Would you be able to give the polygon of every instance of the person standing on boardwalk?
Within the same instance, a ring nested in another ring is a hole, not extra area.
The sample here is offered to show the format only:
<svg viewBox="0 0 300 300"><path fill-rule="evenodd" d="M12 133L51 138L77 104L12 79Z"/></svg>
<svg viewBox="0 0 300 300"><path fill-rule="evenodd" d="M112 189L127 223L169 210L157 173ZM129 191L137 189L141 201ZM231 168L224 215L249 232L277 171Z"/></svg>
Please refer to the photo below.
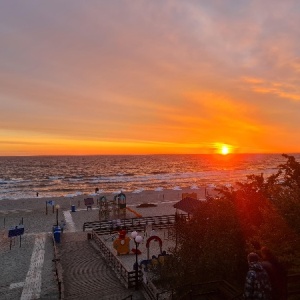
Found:
<svg viewBox="0 0 300 300"><path fill-rule="evenodd" d="M248 261L249 269L246 277L244 291L244 299L251 300L257 300L261 299L266 300L272 300L271 291L271 284L267 273L259 261L259 257L256 253L252 252L247 257Z"/></svg>
<svg viewBox="0 0 300 300"><path fill-rule="evenodd" d="M269 276L271 282L272 292L272 299L277 300L286 300L287 298L287 287L286 272L284 268L275 256L268 247L262 247L260 251L262 259L261 263L264 268L267 272Z"/></svg>

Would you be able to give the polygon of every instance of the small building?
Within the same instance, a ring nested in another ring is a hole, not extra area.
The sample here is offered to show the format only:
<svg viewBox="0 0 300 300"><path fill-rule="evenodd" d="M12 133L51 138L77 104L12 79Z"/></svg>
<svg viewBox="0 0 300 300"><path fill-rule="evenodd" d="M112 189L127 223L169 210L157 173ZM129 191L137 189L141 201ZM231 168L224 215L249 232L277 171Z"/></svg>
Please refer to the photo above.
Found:
<svg viewBox="0 0 300 300"><path fill-rule="evenodd" d="M200 207L201 203L201 201L191 197L187 197L174 204L173 207L186 213L189 215L192 215L196 209L197 210Z"/></svg>

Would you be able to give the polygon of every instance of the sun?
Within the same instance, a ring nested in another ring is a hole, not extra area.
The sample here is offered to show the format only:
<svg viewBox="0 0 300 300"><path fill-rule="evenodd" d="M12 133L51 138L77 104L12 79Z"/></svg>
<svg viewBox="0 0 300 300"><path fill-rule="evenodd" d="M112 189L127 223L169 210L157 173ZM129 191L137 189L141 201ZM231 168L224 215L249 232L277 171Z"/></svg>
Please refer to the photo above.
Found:
<svg viewBox="0 0 300 300"><path fill-rule="evenodd" d="M230 153L230 150L228 146L226 145L221 145L220 149L220 153L223 155L226 155Z"/></svg>
<svg viewBox="0 0 300 300"><path fill-rule="evenodd" d="M232 153L234 149L233 145L228 144L219 142L215 142L213 145L214 153L219 154L225 156Z"/></svg>

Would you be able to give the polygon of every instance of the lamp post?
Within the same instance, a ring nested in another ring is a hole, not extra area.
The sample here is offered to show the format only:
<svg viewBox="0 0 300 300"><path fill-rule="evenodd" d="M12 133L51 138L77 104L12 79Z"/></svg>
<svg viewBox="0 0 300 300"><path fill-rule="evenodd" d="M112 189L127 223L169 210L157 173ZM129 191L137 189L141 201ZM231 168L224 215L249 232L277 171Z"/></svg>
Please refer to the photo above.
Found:
<svg viewBox="0 0 300 300"><path fill-rule="evenodd" d="M143 237L139 235L138 234L136 231L133 231L131 234L131 236L133 239L135 243L136 249L135 253L136 257L135 268L135 290L138 290L138 248L139 244L143 241Z"/></svg>
<svg viewBox="0 0 300 300"><path fill-rule="evenodd" d="M55 204L56 212L56 226L58 226L58 211L60 207L58 204L56 206Z"/></svg>

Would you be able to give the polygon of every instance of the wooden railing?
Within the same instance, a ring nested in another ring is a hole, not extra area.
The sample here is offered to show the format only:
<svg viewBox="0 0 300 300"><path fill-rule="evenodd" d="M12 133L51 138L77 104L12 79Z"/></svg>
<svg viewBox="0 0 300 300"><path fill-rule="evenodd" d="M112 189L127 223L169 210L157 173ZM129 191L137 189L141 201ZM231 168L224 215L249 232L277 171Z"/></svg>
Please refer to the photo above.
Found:
<svg viewBox="0 0 300 300"><path fill-rule="evenodd" d="M135 286L136 284L135 271L128 271L110 250L106 245L105 243L97 233L93 229L92 233L92 237L93 239L100 249L101 254L102 254L107 262L115 272L118 277L123 284L128 288L136 287ZM138 274L138 281L140 282L142 279L142 273L139 269Z"/></svg>
<svg viewBox="0 0 300 300"><path fill-rule="evenodd" d="M54 238L53 234L52 236L53 246L54 256L53 261L55 264L55 268L56 278L58 285L59 299L64 299L64 290L63 273L62 265L61 264L60 259Z"/></svg>
<svg viewBox="0 0 300 300"><path fill-rule="evenodd" d="M168 291L160 292L156 287L151 281L152 280L148 280L147 283L143 283L143 287L149 298L154 300L158 299L171 299L173 298L169 298L170 292L172 295L173 291ZM166 297L167 295L167 298ZM161 298L158 298L159 297Z"/></svg>
<svg viewBox="0 0 300 300"><path fill-rule="evenodd" d="M103 221L85 222L83 225L83 231L89 229L96 230L100 234L110 234L118 231L122 228L126 228L130 230L144 230L145 226L151 224L153 229L166 229L174 226L176 219L176 215L164 215L160 216L144 217L139 218L135 218L121 219L116 222L112 220L108 221ZM188 219L188 214L181 214L180 217L183 218Z"/></svg>

